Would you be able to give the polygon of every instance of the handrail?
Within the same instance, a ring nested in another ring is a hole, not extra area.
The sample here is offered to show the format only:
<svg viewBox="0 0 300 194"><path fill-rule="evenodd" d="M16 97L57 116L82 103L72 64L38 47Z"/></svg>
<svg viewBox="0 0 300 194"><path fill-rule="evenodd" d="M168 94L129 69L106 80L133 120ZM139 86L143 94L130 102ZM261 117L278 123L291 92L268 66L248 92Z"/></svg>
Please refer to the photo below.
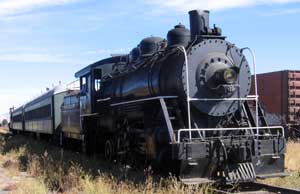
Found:
<svg viewBox="0 0 300 194"><path fill-rule="evenodd" d="M257 130L257 136L259 135L258 130L259 119L258 112L258 98L259 100L257 85L256 66L256 60L255 55L252 49L248 47L243 48L241 49L241 53L245 50L249 51L252 57L254 78L255 91L255 95L249 95L248 97L244 98L191 98L189 92L189 75L188 62L187 53L185 47L179 45L178 49L183 52L185 61L185 65L186 71L185 69L186 76L187 104L188 125L189 129L191 129L191 119L190 102L193 101L231 101L235 100L242 101L248 101L252 100L255 101L255 108L256 110L255 115L256 125L255 129ZM191 138L191 132L190 130L189 134L190 140Z"/></svg>
<svg viewBox="0 0 300 194"><path fill-rule="evenodd" d="M141 102L154 100L158 100L162 98L169 99L173 98L177 98L177 96L158 96L154 97L146 98L135 100L125 101L117 103L112 104L109 106L116 106L135 103Z"/></svg>
<svg viewBox="0 0 300 194"><path fill-rule="evenodd" d="M283 127L281 126L271 126L269 127L252 127L234 128L211 128L193 129L180 129L178 130L177 139L177 143L180 143L181 141L181 133L183 132L187 132L191 133L193 131L201 132L202 131L233 131L244 130L248 130L259 129L257 130L266 129L281 129L282 131L282 137L285 137L285 132ZM259 135L258 131L256 136L260 136ZM192 138L189 139L192 140Z"/></svg>
<svg viewBox="0 0 300 194"><path fill-rule="evenodd" d="M256 65L256 58L254 52L251 48L247 47L243 48L241 50L242 53L244 50L248 50L250 53L252 57L253 67L254 81L255 95L257 99L256 99L255 103L256 113L255 114L256 118L256 127L258 128L259 117L258 114L258 89L257 82ZM257 136L258 134L258 129L257 131Z"/></svg>
<svg viewBox="0 0 300 194"><path fill-rule="evenodd" d="M77 80L75 80L67 84L66 85L66 89L69 90L79 90L80 88L80 82L77 78Z"/></svg>
<svg viewBox="0 0 300 194"><path fill-rule="evenodd" d="M248 101L252 101L256 100L257 97L249 96L248 96L244 98L190 98L190 101L232 101L239 100Z"/></svg>
<svg viewBox="0 0 300 194"><path fill-rule="evenodd" d="M186 73L186 77L187 93L187 100L188 122L188 127L191 128L191 119L190 102L190 98L189 94L190 96L189 83L189 69L187 54L186 50L184 46L180 46L177 48L183 52L185 61ZM191 132L189 135L191 139Z"/></svg>

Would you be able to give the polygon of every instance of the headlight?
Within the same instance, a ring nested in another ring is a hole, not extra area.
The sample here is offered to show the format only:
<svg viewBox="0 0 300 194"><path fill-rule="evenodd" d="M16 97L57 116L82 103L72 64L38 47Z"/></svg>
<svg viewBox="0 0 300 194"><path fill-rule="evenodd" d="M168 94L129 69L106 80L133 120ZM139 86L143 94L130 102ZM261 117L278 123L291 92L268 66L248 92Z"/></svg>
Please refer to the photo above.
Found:
<svg viewBox="0 0 300 194"><path fill-rule="evenodd" d="M233 69L229 68L231 69L226 69L223 74L224 81L229 84L233 84L237 79L237 72Z"/></svg>

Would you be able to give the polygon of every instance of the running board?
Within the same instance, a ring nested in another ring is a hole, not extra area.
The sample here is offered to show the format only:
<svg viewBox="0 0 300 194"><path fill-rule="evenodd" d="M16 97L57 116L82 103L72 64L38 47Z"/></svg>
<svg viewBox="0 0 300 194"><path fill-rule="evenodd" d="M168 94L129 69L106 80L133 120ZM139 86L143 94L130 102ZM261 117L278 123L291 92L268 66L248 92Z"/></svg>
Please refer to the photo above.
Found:
<svg viewBox="0 0 300 194"><path fill-rule="evenodd" d="M205 178L183 178L181 179L180 177L180 180L183 184L188 185L194 185L201 184L214 183L215 181Z"/></svg>
<svg viewBox="0 0 300 194"><path fill-rule="evenodd" d="M256 177L259 179L273 178L276 177L283 177L290 176L290 173L289 173L281 172L283 173L278 173L264 174L258 174Z"/></svg>

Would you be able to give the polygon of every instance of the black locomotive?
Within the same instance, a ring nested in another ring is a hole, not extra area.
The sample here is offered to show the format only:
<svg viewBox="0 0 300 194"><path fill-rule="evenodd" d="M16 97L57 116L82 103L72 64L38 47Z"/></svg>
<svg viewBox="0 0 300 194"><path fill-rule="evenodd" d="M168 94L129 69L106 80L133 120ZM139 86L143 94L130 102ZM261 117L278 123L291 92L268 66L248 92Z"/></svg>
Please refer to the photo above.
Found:
<svg viewBox="0 0 300 194"><path fill-rule="evenodd" d="M62 122L61 127L53 129L53 134L61 134L62 143L69 139L76 139L81 141L87 153L101 152L107 161L114 161L152 165L155 169L176 174L187 183L196 182L200 183L218 181L226 183L254 181L258 178L264 178L284 175L284 164L285 142L283 127L269 127L259 107L252 111L253 102L257 100L256 96L249 96L251 84L251 74L249 65L243 53L244 49L240 49L226 40L218 27L209 28L209 12L194 10L189 12L190 16L190 30L180 23L168 32L167 40L157 37L147 37L127 55L120 55L104 59L86 67L75 74L80 81L80 91L67 95L64 99L61 111Z"/></svg>

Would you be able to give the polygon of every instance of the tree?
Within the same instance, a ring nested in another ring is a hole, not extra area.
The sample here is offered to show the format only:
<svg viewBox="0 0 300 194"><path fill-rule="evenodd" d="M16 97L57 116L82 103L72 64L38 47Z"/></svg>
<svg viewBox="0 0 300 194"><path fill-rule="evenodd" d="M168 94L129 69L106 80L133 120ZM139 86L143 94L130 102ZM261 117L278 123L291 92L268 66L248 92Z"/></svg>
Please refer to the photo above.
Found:
<svg viewBox="0 0 300 194"><path fill-rule="evenodd" d="M2 121L2 125L5 126L9 123L8 122L7 119L3 119Z"/></svg>

